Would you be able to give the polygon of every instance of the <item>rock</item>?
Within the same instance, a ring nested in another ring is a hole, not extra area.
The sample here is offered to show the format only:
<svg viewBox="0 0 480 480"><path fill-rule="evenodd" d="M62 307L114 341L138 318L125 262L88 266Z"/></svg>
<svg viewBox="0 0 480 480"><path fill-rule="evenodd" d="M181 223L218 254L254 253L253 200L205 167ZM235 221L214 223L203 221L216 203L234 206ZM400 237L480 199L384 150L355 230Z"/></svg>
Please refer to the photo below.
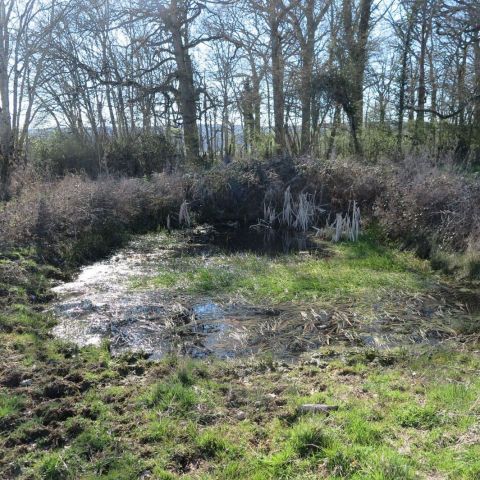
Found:
<svg viewBox="0 0 480 480"><path fill-rule="evenodd" d="M246 418L246 413L240 410L236 412L236 416L237 420L245 420Z"/></svg>
<svg viewBox="0 0 480 480"><path fill-rule="evenodd" d="M317 404L304 404L299 407L299 412L304 413L329 413L330 411L334 411L338 410L339 407L335 405Z"/></svg>
<svg viewBox="0 0 480 480"><path fill-rule="evenodd" d="M21 381L20 384L21 387L27 387L32 385L33 381L32 379L25 379Z"/></svg>

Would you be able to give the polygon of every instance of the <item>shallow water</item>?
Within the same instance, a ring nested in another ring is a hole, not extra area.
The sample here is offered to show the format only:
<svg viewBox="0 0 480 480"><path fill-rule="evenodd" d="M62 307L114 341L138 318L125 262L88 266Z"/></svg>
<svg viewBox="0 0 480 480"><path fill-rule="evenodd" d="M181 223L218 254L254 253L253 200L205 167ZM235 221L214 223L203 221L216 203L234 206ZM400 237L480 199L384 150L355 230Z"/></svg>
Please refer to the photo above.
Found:
<svg viewBox="0 0 480 480"><path fill-rule="evenodd" d="M153 276L162 271L162 266L181 257L197 256L200 266L213 255L239 251L242 247L248 251L263 251L267 255L280 255L292 248L297 251L310 250L311 254L325 255L325 248L310 239L276 239L270 248L263 248L257 234L235 239L229 233L216 235L211 230L203 230L181 241L162 235L149 235L138 237L125 248L106 260L84 267L73 281L58 285L54 290L58 298L52 307L59 321L53 332L57 337L71 341L80 346L97 345L108 340L112 354L118 355L128 351L143 352L157 360L170 352L199 357L211 355L223 358L262 353L268 353L280 358L291 358L307 350L334 342L338 342L382 348L388 348L408 343L437 343L447 337L444 329L423 328L417 319L435 318L439 305L426 306L424 300L416 300L395 318L383 311L381 306L374 305L375 318L361 318L352 306L325 309L320 305L298 305L290 303L268 308L233 299L196 296L164 288L143 290L133 287L132 281ZM415 312L410 321L408 312Z"/></svg>

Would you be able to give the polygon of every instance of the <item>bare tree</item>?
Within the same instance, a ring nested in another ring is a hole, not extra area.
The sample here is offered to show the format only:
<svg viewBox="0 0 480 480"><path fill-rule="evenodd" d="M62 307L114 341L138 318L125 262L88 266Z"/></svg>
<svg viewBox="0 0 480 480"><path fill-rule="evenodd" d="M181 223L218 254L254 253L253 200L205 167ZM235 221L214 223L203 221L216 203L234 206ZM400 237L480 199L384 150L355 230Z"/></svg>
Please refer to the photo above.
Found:
<svg viewBox="0 0 480 480"><path fill-rule="evenodd" d="M307 0L304 2L300 2L296 8L289 11L289 17L294 29L295 36L300 48L300 61L301 68L300 75L301 79L300 84L301 116L301 149L302 153L306 153L311 146L312 120L312 82L315 57L315 45L319 38L318 29L330 6L331 0ZM323 35L327 32L322 32Z"/></svg>
<svg viewBox="0 0 480 480"><path fill-rule="evenodd" d="M13 164L23 156L29 128L37 112L35 105L36 94L41 83L48 80L43 74L43 67L50 44L52 33L64 11L65 7L55 0L44 2L37 0L28 0L24 3L13 0L0 0L0 100L1 104L0 121L0 200L7 198L10 175Z"/></svg>

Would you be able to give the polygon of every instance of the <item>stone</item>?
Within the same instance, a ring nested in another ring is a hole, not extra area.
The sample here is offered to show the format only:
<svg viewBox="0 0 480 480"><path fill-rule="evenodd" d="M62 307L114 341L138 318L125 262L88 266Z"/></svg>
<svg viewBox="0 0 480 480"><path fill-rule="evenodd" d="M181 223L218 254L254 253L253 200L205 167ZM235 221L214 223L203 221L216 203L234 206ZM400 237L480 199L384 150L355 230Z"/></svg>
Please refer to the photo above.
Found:
<svg viewBox="0 0 480 480"><path fill-rule="evenodd" d="M236 418L241 421L241 420L245 420L246 418L246 413L243 411L240 410L236 412Z"/></svg>

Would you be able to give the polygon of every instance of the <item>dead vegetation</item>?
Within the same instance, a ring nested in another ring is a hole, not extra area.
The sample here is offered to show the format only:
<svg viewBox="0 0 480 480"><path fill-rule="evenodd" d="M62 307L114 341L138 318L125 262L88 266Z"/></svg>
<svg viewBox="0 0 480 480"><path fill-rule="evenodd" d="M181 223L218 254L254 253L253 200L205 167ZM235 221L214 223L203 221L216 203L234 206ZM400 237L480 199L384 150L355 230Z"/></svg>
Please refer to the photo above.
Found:
<svg viewBox="0 0 480 480"><path fill-rule="evenodd" d="M24 184L10 202L3 204L0 211L0 246L34 246L50 259L66 257L92 259L105 254L112 245L121 243L123 234L165 226L169 229L195 223L251 225L258 224L268 228L297 230L303 232L313 228L322 230L321 235L336 240L358 238L361 212L362 228L375 225L380 236L416 250L422 258L434 257L442 270L465 271L467 276L479 277L480 190L474 176L460 173L446 163L441 164L429 156L406 158L404 163L392 166L391 163L368 165L352 160L316 161L312 159L260 161L240 160L227 165L215 166L201 176L193 174L156 174L146 179L105 177L94 181L80 175L70 175L60 179L47 181L37 180ZM448 252L466 252L465 268L446 258Z"/></svg>
<svg viewBox="0 0 480 480"><path fill-rule="evenodd" d="M130 232L147 230L166 223L167 215L172 212L178 212L185 195L184 179L173 175L154 175L150 179L106 177L95 181L80 175L68 175L59 180L45 181L37 181L23 186L17 197L2 206L0 212L0 244L4 249L35 246L41 254L54 263L69 260L75 262L95 259L109 251L112 247L121 244L124 235Z"/></svg>

